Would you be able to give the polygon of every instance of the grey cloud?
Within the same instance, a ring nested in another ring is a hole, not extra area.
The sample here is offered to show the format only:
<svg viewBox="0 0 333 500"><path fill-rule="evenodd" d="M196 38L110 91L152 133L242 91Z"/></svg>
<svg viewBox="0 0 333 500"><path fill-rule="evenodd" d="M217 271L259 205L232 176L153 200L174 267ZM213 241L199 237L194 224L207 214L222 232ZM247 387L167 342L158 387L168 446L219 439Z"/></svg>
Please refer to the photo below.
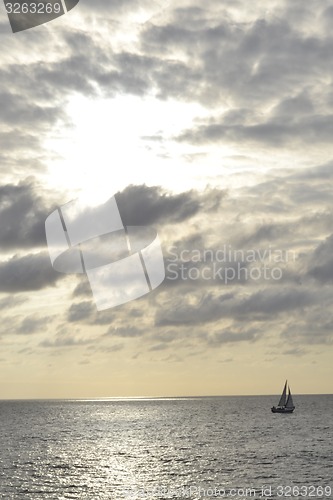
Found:
<svg viewBox="0 0 333 500"><path fill-rule="evenodd" d="M331 320L327 323L319 320L316 324L310 320L306 324L301 321L294 325L288 325L288 327L283 330L281 337L284 341L288 341L290 344L313 345L333 345L333 324Z"/></svg>
<svg viewBox="0 0 333 500"><path fill-rule="evenodd" d="M314 110L314 105L311 99L304 93L295 96L286 98L280 102L272 111L273 115L287 117L289 117L291 113L293 116L302 115L306 115L311 114Z"/></svg>
<svg viewBox="0 0 333 500"><path fill-rule="evenodd" d="M333 235L331 235L315 249L309 265L308 276L315 278L318 281L322 283L332 283L333 279Z"/></svg>
<svg viewBox="0 0 333 500"><path fill-rule="evenodd" d="M268 288L259 290L244 298L240 295L225 294L219 296L215 296L210 293L202 294L200 298L196 301L195 305L190 304L187 299L180 296L174 299L161 310L157 312L155 320L157 326L176 325L187 325L200 324L214 322L224 317L232 317L244 321L264 321L274 316L303 308L316 302L314 294L308 291L289 287L285 288L276 287L271 289Z"/></svg>
<svg viewBox="0 0 333 500"><path fill-rule="evenodd" d="M149 350L150 351L160 351L165 350L169 347L168 345L164 343L159 343L161 344L156 344L150 347Z"/></svg>
<svg viewBox="0 0 333 500"><path fill-rule="evenodd" d="M33 135L33 133L29 132L25 129L13 128L12 130L0 131L0 142L2 145L2 149L0 153L0 172L6 174L10 171L13 175L26 175L29 170L36 173L45 171L46 165L44 154L41 148L40 136Z"/></svg>
<svg viewBox="0 0 333 500"><path fill-rule="evenodd" d="M95 311L95 315L93 319L91 320L91 324L100 325L106 325L111 324L115 320L116 316L112 309L108 310L102 311Z"/></svg>
<svg viewBox="0 0 333 500"><path fill-rule="evenodd" d="M332 11L328 3L300 2L283 3L266 14L260 6L248 6L243 3L210 2L185 8L175 8L141 27L140 47L117 51L97 33L64 28L60 36L49 38L54 44L46 61L42 62L34 52L45 46L45 36L34 30L29 34L29 48L33 62L22 65L12 58L5 63L0 71L5 127L2 138L5 146L1 153L2 167L6 173L43 168L42 135L58 123L67 123L62 111L70 95L78 92L87 96L115 96L119 93L143 95L154 90L159 98L199 102L211 109L225 107L226 113L215 112L206 120L197 120L191 129L183 132L182 139L197 143L208 142L249 143L271 148L281 144L291 146L319 142L329 149L333 130L331 73L333 58L333 42L329 32L318 30L318 18L326 30ZM306 264L307 289L285 289L279 282L270 291L247 287L248 296L242 295L239 290L217 296L206 294L195 307L186 298L196 299L198 284L183 285L181 293L176 288L160 287L156 308L156 324L193 325L230 317L243 321L279 321L284 313L298 320L305 310L316 306L317 284L330 283L332 278L331 243L323 240L330 234L332 164L315 169L277 176L264 183L238 191L236 198L225 197L219 192L207 191L205 198L194 191L173 195L159 187L131 186L118 196L127 223L170 225L183 234L178 243L184 247L205 246L209 240L216 246L223 240L245 246L270 243L301 248ZM0 237L4 250L37 247L45 244L43 224L50 206L44 195L37 198L36 186L2 187L3 203L0 207ZM47 253L13 258L0 264L0 290L11 292L41 289L54 284L65 276L52 271ZM115 312L96 313L87 281L81 280L72 294L84 303L74 304L67 313L71 321L105 325L113 323ZM97 0L94 4L81 0L80 7L87 18L98 13L112 31L115 18L140 7L138 1L112 2ZM218 333L219 343L251 341L251 324L247 331L234 328ZM144 333L120 325L116 334L111 326L110 334L133 338ZM239 13L249 8L247 22L233 20L232 8L237 8ZM173 335L167 333L154 341L158 345L173 342ZM28 36L13 41L16 50L24 50ZM321 339L327 341L330 322L327 317ZM209 211L222 221L218 225L206 216ZM76 340L64 338L56 341L64 346ZM189 228L192 217L200 229ZM308 248L318 246L318 240L323 242L313 254ZM300 329L293 337L304 341ZM311 33L306 27L306 22L311 22Z"/></svg>
<svg viewBox="0 0 333 500"><path fill-rule="evenodd" d="M315 226L311 224L313 232L317 230L320 219L328 217L332 210L332 204L333 198L330 183L333 177L332 161L315 167L297 169L285 172L281 175L273 176L266 181L257 183L253 186L243 188L241 193L242 197L242 213L248 210L256 214L265 214L265 220L271 215L271 220L276 230L289 232L295 235L307 230L308 221L316 222ZM289 213L294 213L294 222L288 217ZM252 203L255 196L256 202Z"/></svg>
<svg viewBox="0 0 333 500"><path fill-rule="evenodd" d="M55 286L58 280L63 279L65 275L56 272L52 268L49 256L46 251L35 254L29 254L22 257L15 256L6 261L0 262L0 292L26 292L39 290L51 286Z"/></svg>
<svg viewBox="0 0 333 500"><path fill-rule="evenodd" d="M242 240L241 245L245 248L252 245L256 245L257 246L263 242L267 242L271 243L278 239L284 239L289 236L292 229L289 224L285 223L266 223L258 225L254 230L253 233L247 236L245 234Z"/></svg>
<svg viewBox="0 0 333 500"><path fill-rule="evenodd" d="M306 354L307 352L307 351L301 348L297 347L296 348L292 348L288 349L283 352L283 355L298 356L302 356Z"/></svg>
<svg viewBox="0 0 333 500"><path fill-rule="evenodd" d="M94 343L96 339L88 338L83 338L74 336L64 335L58 335L54 340L50 340L46 339L40 343L40 347L49 348L72 347L89 345Z"/></svg>
<svg viewBox="0 0 333 500"><path fill-rule="evenodd" d="M74 289L72 294L73 298L82 297L91 297L91 288L88 280L86 276L81 276L78 278L79 282Z"/></svg>
<svg viewBox="0 0 333 500"><path fill-rule="evenodd" d="M94 345L90 345L87 347L88 357L97 352L100 353L110 353L117 352L123 350L125 346L124 345L123 343L117 343L112 345L98 344L97 343Z"/></svg>
<svg viewBox="0 0 333 500"><path fill-rule="evenodd" d="M105 335L109 336L114 336L126 338L137 337L141 336L144 334L144 330L138 328L134 326L129 326L127 327L110 327L106 333Z"/></svg>
<svg viewBox="0 0 333 500"><path fill-rule="evenodd" d="M20 324L17 328L16 333L26 335L43 332L46 330L49 324L53 317L52 316L40 317L37 315L29 315L22 320Z"/></svg>
<svg viewBox="0 0 333 500"><path fill-rule="evenodd" d="M84 323L88 325L107 325L113 322L115 318L115 316L112 310L97 311L96 306L93 301L87 300L86 301L78 302L71 305L68 309L66 317L68 322L75 323ZM90 291L90 297L92 294Z"/></svg>
<svg viewBox="0 0 333 500"><path fill-rule="evenodd" d="M115 67L117 69L105 69L104 71L100 71L96 79L98 83L105 93L107 95L113 95L119 92L124 92L133 95L142 96L149 92L151 88L151 79L147 77L147 73L151 72L153 68L159 68L161 64L159 60L151 57L123 52L119 54L115 54L113 58Z"/></svg>
<svg viewBox="0 0 333 500"><path fill-rule="evenodd" d="M154 341L159 341L164 344L168 344L179 339L180 335L178 331L176 330L169 330L165 331L158 331L153 333L151 337ZM184 338L184 336L182 333L181 337Z"/></svg>
<svg viewBox="0 0 333 500"><path fill-rule="evenodd" d="M329 76L332 64L333 42L331 38L302 32L297 24L289 21L289 11L291 7L287 5L275 15L253 21L236 23L231 21L232 15L224 14L222 8L228 9L223 3L219 12L213 16L211 5L204 9L192 7L187 9L174 9L171 22L147 25L142 35L142 45L145 51L164 59L162 67L156 65L152 75L159 89L159 96L164 99L171 97L184 100L200 101L208 106L222 105L230 109L222 117L208 119L206 123L184 132L179 139L197 143L211 142L261 143L274 148L282 144L301 144L315 142L330 143L333 129L332 111L329 86L318 81L317 74ZM309 9L305 6L298 6L298 11L319 11L312 3ZM268 105L271 109L267 114Z"/></svg>
<svg viewBox="0 0 333 500"><path fill-rule="evenodd" d="M116 194L117 202L124 225L135 225L152 224L155 222L174 222L179 223L197 214L200 209L200 201L197 193L191 191L179 194L171 194L159 187L149 187L145 185L137 186L131 185L121 192Z"/></svg>
<svg viewBox="0 0 333 500"><path fill-rule="evenodd" d="M16 127L18 124L23 125L28 125L33 126L37 122L39 126L43 125L44 126L52 124L59 118L63 117L63 111L56 107L48 106L40 106L36 105L32 106L23 95L2 92L0 95L0 99L2 115L2 119L8 124Z"/></svg>
<svg viewBox="0 0 333 500"><path fill-rule="evenodd" d="M200 4L184 8L169 8L166 14L145 24L141 30L141 45L137 50L117 52L98 35L64 29L61 40L55 43L59 58L23 65L7 63L0 74L3 89L11 88L11 92L4 95L4 118L9 126L14 123L19 130L27 121L34 124L33 139L39 142L40 132L60 121L65 124L66 119L61 110L71 94L78 91L85 95L115 96L119 93L144 95L156 88L156 95L163 100L172 97L186 101L199 101L210 108L220 104L229 110L222 117L213 117L182 133L181 139L193 142L218 141L260 143L270 148L285 144L291 145L318 142L330 144L333 130L332 106L328 105L332 90L323 80L329 77L333 60L332 39L309 34L290 20L296 9L286 5L282 8L273 7L273 15L259 9L258 16L264 18L255 20L252 11L248 22L235 22L229 5L208 3L204 8ZM112 3L99 2L94 8L94 15L104 14L105 22L109 21L105 14L139 8L138 2ZM307 17L315 7L312 3L307 7L298 5L296 10ZM83 14L93 13L88 3L80 5ZM165 7L165 2L157 2L152 11L157 12ZM32 164L30 155L29 168L43 168L43 161ZM12 162L10 151L4 155L8 165ZM40 44L40 37L34 34L33 46ZM328 4L322 4L321 11L328 8ZM318 81L317 74L322 75L322 81Z"/></svg>
<svg viewBox="0 0 333 500"><path fill-rule="evenodd" d="M8 295L0 300L0 310L5 310L15 308L19 306L25 302L28 301L28 298L21 295Z"/></svg>
<svg viewBox="0 0 333 500"><path fill-rule="evenodd" d="M169 8L167 15L146 24L141 31L141 48L135 52L124 51L116 53L96 35L92 36L80 31L65 31L57 52L63 57L44 63L34 63L22 69L15 64L9 65L3 77L9 84L15 75L16 89L21 97L24 93L23 73L28 81L29 92L35 92L34 105L38 116L38 99L48 97L49 101L57 102L61 94L62 99L78 89L84 94L95 95L95 83L107 95L123 92L141 95L157 87L157 95L164 99L171 97L184 100L198 100L210 106L225 102L227 98L232 108L254 108L253 104L273 103L279 113L288 111L287 101L291 99L288 113L310 112L313 101L311 92L316 90L316 74L328 75L332 64L332 39L303 34L293 24L288 22L290 7L286 6L284 14L281 9L276 16L267 14L267 18L245 23L233 21L227 4L216 5L207 3L204 8L195 5L188 8ZM277 140L285 138L284 127L276 123L261 123L237 132L259 139L262 135L266 140L276 133ZM94 14L103 13L105 22L109 22L107 12L112 17L114 11L140 8L138 2L107 3L100 2L94 6ZM331 117L320 117L317 110L318 134L326 137ZM169 3L156 1L152 10L158 12ZM307 95L308 104L297 102L296 87L299 95ZM92 7L81 2L80 8L84 13ZM229 133L237 134L235 130L229 129ZM311 5L309 11L315 6Z"/></svg>
<svg viewBox="0 0 333 500"><path fill-rule="evenodd" d="M72 304L68 310L67 319L70 322L80 322L86 320L91 317L91 315L95 312L96 308L92 302L88 301L82 301L84 302L76 303Z"/></svg>
<svg viewBox="0 0 333 500"><path fill-rule="evenodd" d="M41 316L37 314L31 314L25 317L19 316L14 316L4 317L2 321L1 332L2 334L21 335L30 335L38 333L44 333L47 329L54 316Z"/></svg>
<svg viewBox="0 0 333 500"><path fill-rule="evenodd" d="M185 10L179 9L174 11L173 19L169 24L148 26L142 37L144 49L164 55L167 47L169 53L180 52L191 57L192 67L197 66L202 76L201 84L192 79L189 71L179 84L179 96L182 96L181 88L186 89L184 93L188 99L189 92L199 100L215 102L223 102L226 93L243 102L259 102L267 101L282 95L288 96L292 92L296 78L301 82L307 81L319 68L324 73L328 72L327 61L330 67L332 42L330 39L320 40L312 36L305 36L288 23L288 8L284 13L284 18L259 19L253 22L244 23L230 22L230 16L222 11L212 16L209 7L205 10L190 8ZM159 81L162 92L168 97L172 81L166 78ZM207 86L210 92L208 97ZM222 8L227 6L222 4Z"/></svg>
<svg viewBox="0 0 333 500"><path fill-rule="evenodd" d="M237 308L238 314L250 316L257 313L265 315L278 314L282 312L292 311L299 308L302 308L314 303L314 296L310 291L293 288L289 287L289 288L261 290L253 294L248 298L241 301Z"/></svg>
<svg viewBox="0 0 333 500"><path fill-rule="evenodd" d="M41 186L32 178L28 178L18 184L9 184L0 186L0 241L3 249L12 249L42 247L46 246L45 229L45 221L47 216L52 210L54 206L52 203L52 195L42 190Z"/></svg>
<svg viewBox="0 0 333 500"><path fill-rule="evenodd" d="M233 125L227 123L227 118L222 117L210 123L185 132L179 138L180 141L190 141L191 143L224 142L233 142L238 143L242 141L254 142L267 144L272 147L279 147L283 144L287 144L295 141L299 143L322 142L330 143L333 133L333 114L328 114L325 116L313 115L295 120L290 117L281 119L276 117L257 123L250 125L239 123Z"/></svg>
<svg viewBox="0 0 333 500"><path fill-rule="evenodd" d="M215 347L224 344L229 344L241 342L253 342L258 340L262 336L262 332L250 328L250 329L244 331L240 330L241 331L228 330L217 332L212 335L208 336L208 345Z"/></svg>
<svg viewBox="0 0 333 500"><path fill-rule="evenodd" d="M137 11L141 11L148 8L153 14L168 6L170 2L169 0L112 0L112 2L109 0L95 0L94 5L88 0L80 0L80 8L84 9L87 13L90 12L96 13L96 11L102 15L105 20L105 13L109 11L111 15L118 14L124 15L129 14L135 13Z"/></svg>

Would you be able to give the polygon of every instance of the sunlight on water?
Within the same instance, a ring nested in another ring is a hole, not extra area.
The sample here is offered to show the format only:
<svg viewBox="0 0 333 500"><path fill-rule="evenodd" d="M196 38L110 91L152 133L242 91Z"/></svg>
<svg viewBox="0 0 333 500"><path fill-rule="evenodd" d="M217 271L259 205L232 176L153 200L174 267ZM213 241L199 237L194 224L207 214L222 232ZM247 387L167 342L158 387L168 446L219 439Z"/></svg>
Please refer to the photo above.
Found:
<svg viewBox="0 0 333 500"><path fill-rule="evenodd" d="M333 433L331 416L333 405L333 396L296 396L297 412L290 416L273 415L269 409L276 397L265 396L260 397L153 398L117 398L96 400L1 402L0 495L4 498L34 499L67 498L77 499L170 498L203 498L216 487L220 491L238 487L238 500L242 489L251 488L259 499L263 486L273 489L269 498L277 498L278 485L330 486L333 463L331 448Z"/></svg>

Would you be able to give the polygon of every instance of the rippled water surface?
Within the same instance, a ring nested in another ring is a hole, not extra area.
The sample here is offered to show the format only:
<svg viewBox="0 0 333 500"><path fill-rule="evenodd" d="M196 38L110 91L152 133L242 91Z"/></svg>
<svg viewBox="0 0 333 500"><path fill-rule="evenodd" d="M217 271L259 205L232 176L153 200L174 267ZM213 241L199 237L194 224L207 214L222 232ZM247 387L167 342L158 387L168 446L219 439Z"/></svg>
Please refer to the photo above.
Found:
<svg viewBox="0 0 333 500"><path fill-rule="evenodd" d="M6 499L60 499L187 498L192 499L205 498L333 498L329 488L332 484L333 464L333 396L295 396L297 408L293 415L271 414L270 407L278 398L266 397L231 397L101 401L60 401L0 402L0 496ZM294 485L294 490L280 488Z"/></svg>

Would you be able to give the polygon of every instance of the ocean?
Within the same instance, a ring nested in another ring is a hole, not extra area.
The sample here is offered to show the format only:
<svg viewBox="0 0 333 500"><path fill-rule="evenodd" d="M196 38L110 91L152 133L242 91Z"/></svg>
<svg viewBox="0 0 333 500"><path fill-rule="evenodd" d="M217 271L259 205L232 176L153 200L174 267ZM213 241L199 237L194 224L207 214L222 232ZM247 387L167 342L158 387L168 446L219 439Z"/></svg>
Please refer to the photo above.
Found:
<svg viewBox="0 0 333 500"><path fill-rule="evenodd" d="M177 398L104 400L0 401L0 497L6 499L81 499L171 499L230 498L240 500L251 498L263 499L294 498L333 498L333 395L297 396L293 397L297 408L292 415L271 414L270 407L278 401L278 396Z"/></svg>

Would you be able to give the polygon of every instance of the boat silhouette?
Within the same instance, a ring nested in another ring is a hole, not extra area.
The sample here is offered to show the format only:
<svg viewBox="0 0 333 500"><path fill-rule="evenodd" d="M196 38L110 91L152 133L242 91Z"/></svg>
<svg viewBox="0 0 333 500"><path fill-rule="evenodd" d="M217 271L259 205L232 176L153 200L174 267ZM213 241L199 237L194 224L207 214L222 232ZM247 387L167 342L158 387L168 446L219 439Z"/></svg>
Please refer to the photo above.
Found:
<svg viewBox="0 0 333 500"><path fill-rule="evenodd" d="M282 394L279 401L278 405L271 408L272 413L292 413L295 409L292 396L291 393L287 380L286 380ZM288 391L288 396L287 394Z"/></svg>

